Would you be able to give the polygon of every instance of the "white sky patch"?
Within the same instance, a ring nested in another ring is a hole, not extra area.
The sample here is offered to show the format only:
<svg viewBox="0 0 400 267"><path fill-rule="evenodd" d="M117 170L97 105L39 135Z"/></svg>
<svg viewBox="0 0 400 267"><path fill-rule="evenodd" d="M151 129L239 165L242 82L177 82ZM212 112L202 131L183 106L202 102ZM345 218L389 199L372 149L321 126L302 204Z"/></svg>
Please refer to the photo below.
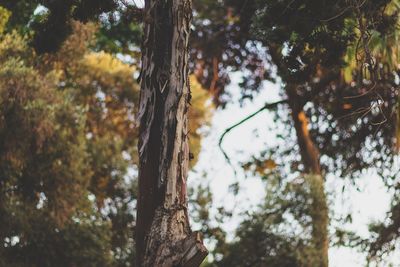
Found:
<svg viewBox="0 0 400 267"><path fill-rule="evenodd" d="M47 8L44 6L39 4L35 10L34 11L34 15L40 15L44 14L48 12L48 8Z"/></svg>

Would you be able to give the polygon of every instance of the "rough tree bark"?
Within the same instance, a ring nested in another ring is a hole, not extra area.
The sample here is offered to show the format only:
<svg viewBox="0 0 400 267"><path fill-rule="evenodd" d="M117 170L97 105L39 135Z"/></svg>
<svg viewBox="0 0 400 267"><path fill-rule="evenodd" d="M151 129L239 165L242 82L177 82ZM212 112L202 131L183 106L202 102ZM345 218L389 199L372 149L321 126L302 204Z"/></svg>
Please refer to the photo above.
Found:
<svg viewBox="0 0 400 267"><path fill-rule="evenodd" d="M325 191L324 178L321 171L319 151L315 145L310 135L308 127L309 124L308 119L303 109L304 105L299 99L296 93L296 85L288 85L287 88L288 98L288 102L292 112L292 117L294 124L305 174L305 180L308 184L310 189L310 193L312 200L311 213L310 215L312 219L312 241L317 253L316 258L318 262L313 263L315 267L328 267L328 252L329 246L328 229L329 217Z"/></svg>
<svg viewBox="0 0 400 267"><path fill-rule="evenodd" d="M188 43L192 11L191 0L146 0L144 13L144 37L142 53L141 88L139 115L140 126L139 147L139 191L137 207L136 241L138 266L148 267L161 266L165 267L174 266L199 266L208 253L204 246L198 233L192 233L189 224L187 206L186 183L189 160L188 133L188 120L187 115L190 98L190 92L188 76Z"/></svg>

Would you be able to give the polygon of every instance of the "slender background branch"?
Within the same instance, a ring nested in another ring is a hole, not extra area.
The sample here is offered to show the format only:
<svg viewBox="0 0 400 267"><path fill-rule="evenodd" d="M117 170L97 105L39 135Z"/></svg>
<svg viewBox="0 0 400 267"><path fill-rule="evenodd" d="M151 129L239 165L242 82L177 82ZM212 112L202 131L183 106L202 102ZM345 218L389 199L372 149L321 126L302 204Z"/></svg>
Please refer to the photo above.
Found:
<svg viewBox="0 0 400 267"><path fill-rule="evenodd" d="M265 104L262 108L244 118L240 121L231 126L225 130L219 139L219 141L218 145L225 158L229 165L233 167L231 163L230 159L225 150L223 149L222 144L225 137L228 133L237 127L254 117L260 113L265 110L272 109L276 108L279 105L288 103L288 102L289 101L286 99L272 103L269 103Z"/></svg>

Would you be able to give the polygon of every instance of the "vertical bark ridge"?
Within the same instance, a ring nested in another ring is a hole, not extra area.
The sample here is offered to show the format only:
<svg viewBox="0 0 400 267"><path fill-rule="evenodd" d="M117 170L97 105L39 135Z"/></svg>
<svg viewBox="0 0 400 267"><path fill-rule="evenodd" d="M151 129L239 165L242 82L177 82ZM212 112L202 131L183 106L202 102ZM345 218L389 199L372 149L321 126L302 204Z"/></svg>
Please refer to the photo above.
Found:
<svg viewBox="0 0 400 267"><path fill-rule="evenodd" d="M197 234L191 232L187 210L186 183L189 163L188 132L188 120L187 116L190 93L188 74L188 45L191 17L191 0L145 0L145 24L142 57L140 109L139 114L140 127L139 136L139 187L136 235L137 259L139 266L198 266L208 253Z"/></svg>

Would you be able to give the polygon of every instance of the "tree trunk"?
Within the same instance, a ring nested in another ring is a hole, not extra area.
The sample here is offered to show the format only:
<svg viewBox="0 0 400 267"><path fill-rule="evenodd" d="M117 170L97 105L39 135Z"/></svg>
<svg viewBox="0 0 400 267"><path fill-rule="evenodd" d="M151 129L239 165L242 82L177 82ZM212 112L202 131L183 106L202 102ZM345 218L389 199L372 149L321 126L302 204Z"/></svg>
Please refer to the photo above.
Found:
<svg viewBox="0 0 400 267"><path fill-rule="evenodd" d="M328 253L329 243L328 230L329 216L325 192L324 179L321 170L319 158L319 150L315 145L310 135L308 127L308 120L303 108L303 104L298 100L302 98L296 95L296 85L287 85L287 91L289 100L289 104L292 111L292 116L296 133L305 174L305 180L309 187L312 203L310 214L312 221L312 239L313 245L316 250L318 255L316 255L317 262L313 263L315 267L328 267Z"/></svg>
<svg viewBox="0 0 400 267"><path fill-rule="evenodd" d="M192 10L191 5L191 0L145 0L145 19L143 47L142 51L141 90L139 114L140 127L139 146L139 191L137 207L136 241L138 266L144 267L165 266L199 266L208 253L202 242L199 234L191 232L188 219L186 185L189 160L188 133L188 121L187 116L190 93L188 74L188 43Z"/></svg>

